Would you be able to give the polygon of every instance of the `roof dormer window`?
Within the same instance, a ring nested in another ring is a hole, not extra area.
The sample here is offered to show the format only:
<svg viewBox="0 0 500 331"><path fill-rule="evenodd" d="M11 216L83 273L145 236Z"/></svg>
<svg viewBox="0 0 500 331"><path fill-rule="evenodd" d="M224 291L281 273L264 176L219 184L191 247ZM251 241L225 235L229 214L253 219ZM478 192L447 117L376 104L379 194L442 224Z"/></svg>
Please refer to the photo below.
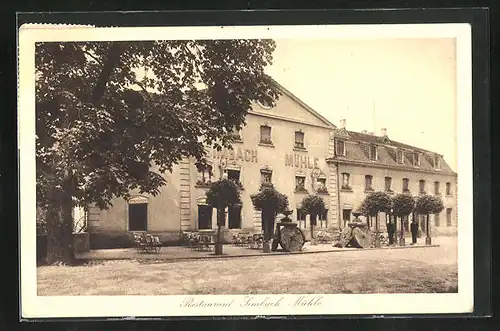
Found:
<svg viewBox="0 0 500 331"><path fill-rule="evenodd" d="M440 169L441 167L441 160L439 156L437 155L435 155L434 158L434 168L436 169Z"/></svg>
<svg viewBox="0 0 500 331"><path fill-rule="evenodd" d="M399 164L403 164L404 162L404 155L403 150L397 150L397 163Z"/></svg>
<svg viewBox="0 0 500 331"><path fill-rule="evenodd" d="M370 160L375 161L378 159L378 150L376 145L370 145Z"/></svg>
<svg viewBox="0 0 500 331"><path fill-rule="evenodd" d="M420 166L420 153L416 152L414 152L413 155L413 165L416 166Z"/></svg>

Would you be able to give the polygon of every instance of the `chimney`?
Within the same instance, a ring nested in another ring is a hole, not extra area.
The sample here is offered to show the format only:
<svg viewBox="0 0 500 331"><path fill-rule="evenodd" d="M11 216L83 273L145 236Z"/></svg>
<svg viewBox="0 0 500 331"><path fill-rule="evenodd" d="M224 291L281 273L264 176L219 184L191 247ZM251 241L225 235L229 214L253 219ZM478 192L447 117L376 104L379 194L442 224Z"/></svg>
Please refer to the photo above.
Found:
<svg viewBox="0 0 500 331"><path fill-rule="evenodd" d="M381 136L383 137L387 136L387 129L385 128L381 128L380 133Z"/></svg>
<svg viewBox="0 0 500 331"><path fill-rule="evenodd" d="M362 130L361 133L366 134L367 134L367 130Z"/></svg>
<svg viewBox="0 0 500 331"><path fill-rule="evenodd" d="M340 122L339 128L341 129L345 129L346 125L346 119L341 119Z"/></svg>

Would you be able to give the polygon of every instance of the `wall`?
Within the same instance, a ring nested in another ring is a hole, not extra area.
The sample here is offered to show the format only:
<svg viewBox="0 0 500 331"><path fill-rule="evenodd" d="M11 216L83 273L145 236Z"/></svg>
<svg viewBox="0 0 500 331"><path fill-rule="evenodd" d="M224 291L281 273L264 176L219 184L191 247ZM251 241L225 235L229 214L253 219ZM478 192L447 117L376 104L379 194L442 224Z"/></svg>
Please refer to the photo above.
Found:
<svg viewBox="0 0 500 331"><path fill-rule="evenodd" d="M172 173L163 174L167 184L160 188L160 193L156 196L145 194L140 194L136 191L131 193L133 198L141 197L147 201L148 205L147 209L148 217L147 229L149 233L160 235L161 241L175 241L179 240L180 226L180 173L179 166L174 166ZM112 200L112 206L106 210L100 210L94 207L89 209L89 222L90 244L91 248L127 247L132 245L132 237L129 233L128 228L128 202L122 198L117 198Z"/></svg>
<svg viewBox="0 0 500 331"><path fill-rule="evenodd" d="M261 169L266 168L272 170L272 182L278 191L287 195L289 199L290 207L294 212L291 217L296 220L296 210L306 193L295 193L295 175L302 175L306 176L306 189L313 193L311 172L315 165L319 168L327 180L328 194L322 195L327 205L331 205L332 196L336 197L336 182L334 181L332 186L329 180L330 170L325 160L329 153L329 145L330 129L306 124L300 124L250 113L247 117L247 124L241 132L241 142L233 144L234 152L227 152L228 168L240 169L240 178L243 188L241 193L242 203L242 229L260 229L261 224L260 213L254 210L250 196L258 192L261 182ZM193 194L191 200L192 229L196 229L198 225L198 201L202 201L208 188L200 188L195 183L199 175L193 161L191 168L191 190ZM269 125L272 129L272 146L260 143L260 125ZM214 181L220 177L220 159L224 157L224 152L211 151L214 173ZM304 134L305 151L294 149L295 131L301 130ZM212 215L212 226L216 228L216 216L214 211ZM329 212L329 219L336 216L336 208L333 214ZM251 153L256 153L257 159L250 157ZM293 117L293 109L290 109L290 116Z"/></svg>
<svg viewBox="0 0 500 331"><path fill-rule="evenodd" d="M340 210L346 206L351 205L354 209L358 208L366 196L365 189L365 175L373 175L372 187L376 191L384 191L385 187L385 177L391 177L394 194L401 193L403 188L403 178L409 178L409 188L412 195L417 196L419 191L419 181L422 179L426 181L426 190L427 194L434 194L434 182L439 180L441 196L443 200L444 209L440 214L440 227L433 226L435 223L434 215L430 215L431 231L434 227L434 235L443 234L456 234L457 222L456 177L444 174L424 173L396 170L385 168L368 167L356 165L339 164L339 175L344 172L350 173L350 185L353 191L340 190ZM452 208L452 227L446 225L446 208ZM446 196L446 182L451 182L451 196ZM385 216L381 212L381 228L385 228Z"/></svg>

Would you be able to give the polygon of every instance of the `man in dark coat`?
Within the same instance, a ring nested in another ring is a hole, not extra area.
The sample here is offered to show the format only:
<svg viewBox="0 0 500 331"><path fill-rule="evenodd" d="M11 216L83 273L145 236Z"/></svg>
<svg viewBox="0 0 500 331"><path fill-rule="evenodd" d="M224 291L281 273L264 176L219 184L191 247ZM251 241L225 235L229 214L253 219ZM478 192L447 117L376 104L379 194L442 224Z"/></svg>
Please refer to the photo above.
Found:
<svg viewBox="0 0 500 331"><path fill-rule="evenodd" d="M418 224L416 220L414 218L411 223L410 228L412 236L412 244L416 244L417 242L418 228Z"/></svg>
<svg viewBox="0 0 500 331"><path fill-rule="evenodd" d="M386 224L387 230L389 242L389 245L393 245L394 244L394 240L395 228L394 224L390 219Z"/></svg>

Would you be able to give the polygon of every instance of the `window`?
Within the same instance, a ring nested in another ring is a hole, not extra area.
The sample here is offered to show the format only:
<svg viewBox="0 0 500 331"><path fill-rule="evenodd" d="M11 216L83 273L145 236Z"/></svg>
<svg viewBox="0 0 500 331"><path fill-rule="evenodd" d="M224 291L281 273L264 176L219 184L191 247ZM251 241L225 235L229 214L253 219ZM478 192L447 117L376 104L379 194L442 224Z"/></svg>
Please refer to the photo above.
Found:
<svg viewBox="0 0 500 331"><path fill-rule="evenodd" d="M442 168L441 167L440 157L437 155L435 155L434 158L434 168L438 169Z"/></svg>
<svg viewBox="0 0 500 331"><path fill-rule="evenodd" d="M343 209L342 212L342 216L344 224L345 227L347 223L350 222L351 216L351 209Z"/></svg>
<svg viewBox="0 0 500 331"><path fill-rule="evenodd" d="M295 134L295 148L303 149L305 148L304 141L304 133L299 131L296 131Z"/></svg>
<svg viewBox="0 0 500 331"><path fill-rule="evenodd" d="M385 191L388 192L392 192L392 178L390 177L385 177Z"/></svg>
<svg viewBox="0 0 500 331"><path fill-rule="evenodd" d="M409 187L409 179L407 178L403 178L403 193L405 193L410 192Z"/></svg>
<svg viewBox="0 0 500 331"><path fill-rule="evenodd" d="M231 169L227 170L228 179L239 183L240 181L240 171L238 170L234 170Z"/></svg>
<svg viewBox="0 0 500 331"><path fill-rule="evenodd" d="M324 194L328 193L326 185L326 178L318 178L317 183L318 187L317 188L317 193L324 193Z"/></svg>
<svg viewBox="0 0 500 331"><path fill-rule="evenodd" d="M328 227L327 226L328 210L329 209L325 209L323 212L318 215L318 218L319 222L318 223L319 227L324 228Z"/></svg>
<svg viewBox="0 0 500 331"><path fill-rule="evenodd" d="M208 166L198 170L198 174L197 185L207 185L211 183L213 174L212 170L212 166L208 165Z"/></svg>
<svg viewBox="0 0 500 331"><path fill-rule="evenodd" d="M350 184L349 182L350 178L350 174L348 173L342 173L342 186L340 186L344 189L350 189Z"/></svg>
<svg viewBox="0 0 500 331"><path fill-rule="evenodd" d="M420 180L419 183L419 193L421 194L425 194L425 180Z"/></svg>
<svg viewBox="0 0 500 331"><path fill-rule="evenodd" d="M439 195L440 193L440 183L437 181L435 181L434 184L434 193L435 195Z"/></svg>
<svg viewBox="0 0 500 331"><path fill-rule="evenodd" d="M303 176L297 176L295 177L296 183L296 191L305 191L305 177Z"/></svg>
<svg viewBox="0 0 500 331"><path fill-rule="evenodd" d="M128 208L129 226L129 231L147 231L147 203L131 203Z"/></svg>
<svg viewBox="0 0 500 331"><path fill-rule="evenodd" d="M402 150L398 150L397 153L397 163L402 164L404 163L404 154Z"/></svg>
<svg viewBox="0 0 500 331"><path fill-rule="evenodd" d="M266 101L258 101L258 103L262 108L266 109L270 109L272 108L272 104Z"/></svg>
<svg viewBox="0 0 500 331"><path fill-rule="evenodd" d="M377 150L377 146L375 145L370 145L370 160L375 161L378 159Z"/></svg>
<svg viewBox="0 0 500 331"><path fill-rule="evenodd" d="M452 224L452 210L451 208L447 208L446 211L446 224L447 226L451 226Z"/></svg>
<svg viewBox="0 0 500 331"><path fill-rule="evenodd" d="M439 227L440 225L440 215L441 214L438 213L434 214L434 216L435 226Z"/></svg>
<svg viewBox="0 0 500 331"><path fill-rule="evenodd" d="M449 183L446 183L446 193L447 195L451 195L452 194L451 191L451 183L447 182Z"/></svg>
<svg viewBox="0 0 500 331"><path fill-rule="evenodd" d="M271 135L271 127L267 126L261 126L260 129L260 143L267 144L272 144Z"/></svg>
<svg viewBox="0 0 500 331"><path fill-rule="evenodd" d="M237 205L238 206L229 207L228 210L228 228L231 229L240 229L241 227L241 206Z"/></svg>
<svg viewBox="0 0 500 331"><path fill-rule="evenodd" d="M198 205L198 229L211 229L212 227L212 207L207 205Z"/></svg>
<svg viewBox="0 0 500 331"><path fill-rule="evenodd" d="M261 183L272 183L272 171L261 171Z"/></svg>
<svg viewBox="0 0 500 331"><path fill-rule="evenodd" d="M241 134L240 130L239 130L235 127L234 126L232 133L231 131L231 136L233 139L238 141L241 140Z"/></svg>
<svg viewBox="0 0 500 331"><path fill-rule="evenodd" d="M373 189L372 185L372 181L373 177L370 175L366 175L365 178L365 191L372 191Z"/></svg>
<svg viewBox="0 0 500 331"><path fill-rule="evenodd" d="M336 140L335 143L335 148L336 146L335 153L338 156L345 156L345 141L341 140Z"/></svg>
<svg viewBox="0 0 500 331"><path fill-rule="evenodd" d="M306 221L306 214L300 209L298 209L296 210L297 214L297 221L299 228L305 229L307 224Z"/></svg>
<svg viewBox="0 0 500 331"><path fill-rule="evenodd" d="M416 166L420 166L420 154L418 153L413 153L413 165Z"/></svg>

